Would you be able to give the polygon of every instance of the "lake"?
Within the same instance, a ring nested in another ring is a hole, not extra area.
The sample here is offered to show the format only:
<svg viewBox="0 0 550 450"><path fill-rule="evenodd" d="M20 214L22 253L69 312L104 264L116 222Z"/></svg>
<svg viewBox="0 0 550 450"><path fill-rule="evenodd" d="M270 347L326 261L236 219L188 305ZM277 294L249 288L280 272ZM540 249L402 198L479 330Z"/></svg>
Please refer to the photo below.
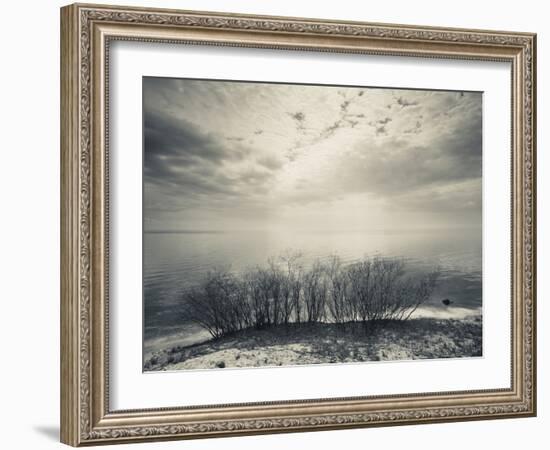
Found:
<svg viewBox="0 0 550 450"><path fill-rule="evenodd" d="M152 232L144 234L144 350L146 354L162 346L174 344L186 345L207 339L207 335L198 326L186 322L181 311L182 295L185 290L200 281L207 271L213 268L224 268L238 272L257 265L265 265L269 257L277 257L287 249L298 250L303 254L302 263L306 267L317 259L323 259L335 254L340 256L344 263L351 263L367 256L377 255L404 258L411 269L427 271L438 266L441 272L437 287L423 310L425 315L453 314L449 312L480 311L482 303L482 258L481 229L459 229L454 230L437 230L360 232L356 231L326 232L282 231L206 232L196 231L174 232ZM440 302L447 297L454 303L451 309Z"/></svg>

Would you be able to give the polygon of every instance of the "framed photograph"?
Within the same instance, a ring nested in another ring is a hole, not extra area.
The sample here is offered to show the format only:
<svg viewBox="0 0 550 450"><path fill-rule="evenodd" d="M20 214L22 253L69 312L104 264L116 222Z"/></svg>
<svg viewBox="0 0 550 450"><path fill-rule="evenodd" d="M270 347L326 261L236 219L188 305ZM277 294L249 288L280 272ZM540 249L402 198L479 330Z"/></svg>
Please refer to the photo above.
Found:
<svg viewBox="0 0 550 450"><path fill-rule="evenodd" d="M62 174L61 323L61 441L72 446L129 442L532 416L536 414L535 283L536 268L535 149L536 35L529 33L441 28L77 4L61 8L61 170Z"/></svg>

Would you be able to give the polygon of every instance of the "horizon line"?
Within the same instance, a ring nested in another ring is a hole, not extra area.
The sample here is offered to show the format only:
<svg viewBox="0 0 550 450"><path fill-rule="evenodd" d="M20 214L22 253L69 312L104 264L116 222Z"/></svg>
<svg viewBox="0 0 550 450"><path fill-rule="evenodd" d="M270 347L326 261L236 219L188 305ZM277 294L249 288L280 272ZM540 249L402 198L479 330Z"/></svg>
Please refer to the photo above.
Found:
<svg viewBox="0 0 550 450"><path fill-rule="evenodd" d="M383 228L361 229L296 229L292 230L284 229L207 229L176 229L164 230L160 229L150 230L143 230L143 234L218 234L243 232L260 232L283 231L310 232L320 233L339 232L411 232L434 231L448 231L468 229L483 229L481 225L476 225L468 226L441 227L411 228L413 229L399 228Z"/></svg>

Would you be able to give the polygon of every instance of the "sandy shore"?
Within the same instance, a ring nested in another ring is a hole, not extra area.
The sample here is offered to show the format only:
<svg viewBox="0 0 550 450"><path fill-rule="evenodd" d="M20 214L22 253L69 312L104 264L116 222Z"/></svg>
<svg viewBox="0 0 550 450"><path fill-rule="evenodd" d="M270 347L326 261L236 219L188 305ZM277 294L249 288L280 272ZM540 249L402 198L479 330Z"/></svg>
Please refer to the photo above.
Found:
<svg viewBox="0 0 550 450"><path fill-rule="evenodd" d="M162 351L157 351L145 361L144 371L195 369L215 369L243 367L257 367L356 362L471 357L482 356L482 324L480 315L460 319L417 318L404 322L390 322L365 330L362 324L354 323L339 325L326 323L304 324L293 324L258 330L246 330L235 335L190 346L174 346Z"/></svg>

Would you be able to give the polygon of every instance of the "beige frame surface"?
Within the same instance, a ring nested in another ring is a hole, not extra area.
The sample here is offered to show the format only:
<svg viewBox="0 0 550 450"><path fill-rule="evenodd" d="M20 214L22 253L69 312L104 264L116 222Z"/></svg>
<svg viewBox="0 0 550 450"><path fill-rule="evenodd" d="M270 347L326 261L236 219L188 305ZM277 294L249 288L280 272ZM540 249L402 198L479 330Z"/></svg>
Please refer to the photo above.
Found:
<svg viewBox="0 0 550 450"><path fill-rule="evenodd" d="M525 33L456 29L227 14L77 4L61 8L61 441L74 446L152 440L207 437L450 421L529 416L536 415L536 342L535 291L536 285L535 134L536 35ZM150 410L110 411L108 391L108 172L108 107L107 103L109 43L115 40L129 40L338 52L479 60L508 61L512 68L512 206L512 324L511 387L507 389L300 401L275 402Z"/></svg>

